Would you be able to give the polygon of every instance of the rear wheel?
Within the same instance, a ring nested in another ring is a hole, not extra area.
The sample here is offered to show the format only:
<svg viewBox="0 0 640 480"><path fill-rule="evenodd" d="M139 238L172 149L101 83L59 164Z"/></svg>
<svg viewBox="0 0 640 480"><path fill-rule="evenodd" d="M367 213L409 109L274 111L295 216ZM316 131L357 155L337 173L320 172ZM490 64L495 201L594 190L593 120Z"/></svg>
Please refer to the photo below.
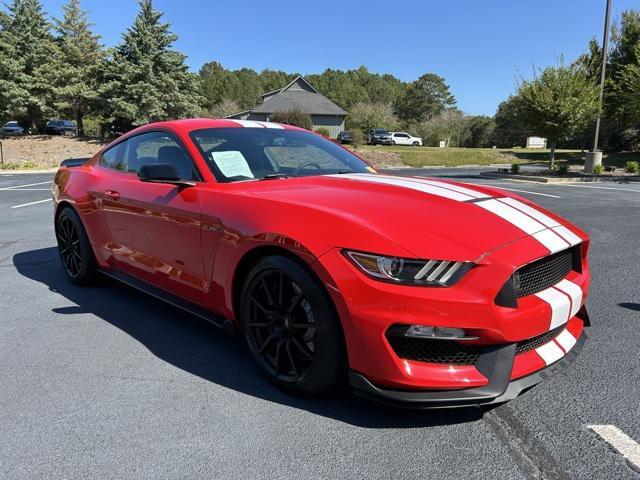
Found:
<svg viewBox="0 0 640 480"><path fill-rule="evenodd" d="M346 356L340 323L329 298L315 278L303 267L289 258L278 256L271 256L263 259L251 270L244 284L241 301L241 319L246 341L251 352L262 370L272 382L292 393L307 395L322 393L339 385L345 377L346 367Z"/></svg>
<svg viewBox="0 0 640 480"><path fill-rule="evenodd" d="M416 141L411 145L416 146L417 146L420 144Z"/></svg>
<svg viewBox="0 0 640 480"><path fill-rule="evenodd" d="M62 210L57 219L56 226L56 235L60 259L67 276L75 283L79 285L85 285L90 283L95 279L97 272L96 262L93 253L88 237L80 219L76 212L72 208L68 207Z"/></svg>

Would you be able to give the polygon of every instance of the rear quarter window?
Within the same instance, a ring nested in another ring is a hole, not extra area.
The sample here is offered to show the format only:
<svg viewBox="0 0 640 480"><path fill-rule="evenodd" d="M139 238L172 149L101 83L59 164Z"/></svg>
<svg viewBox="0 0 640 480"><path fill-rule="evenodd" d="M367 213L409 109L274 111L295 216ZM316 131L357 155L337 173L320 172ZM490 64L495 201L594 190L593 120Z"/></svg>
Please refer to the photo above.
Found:
<svg viewBox="0 0 640 480"><path fill-rule="evenodd" d="M101 156L100 161L100 165L109 168L122 171L126 171L126 164L122 158L122 152L125 141L118 144L106 150Z"/></svg>

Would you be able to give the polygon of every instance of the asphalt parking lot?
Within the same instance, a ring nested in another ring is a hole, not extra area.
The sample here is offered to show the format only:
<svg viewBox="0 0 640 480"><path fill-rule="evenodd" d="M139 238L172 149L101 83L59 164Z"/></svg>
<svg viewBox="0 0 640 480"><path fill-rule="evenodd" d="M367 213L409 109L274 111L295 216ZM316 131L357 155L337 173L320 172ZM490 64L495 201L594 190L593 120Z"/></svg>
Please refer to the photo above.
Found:
<svg viewBox="0 0 640 480"><path fill-rule="evenodd" d="M492 408L437 411L404 411L385 408L345 394L323 399L297 399L277 391L263 379L238 339L126 287L109 282L90 288L77 288L67 281L59 265L52 226L51 174L0 174L0 479L69 478L324 478L447 478L638 479L640 467L625 459L618 448L595 433L591 426L609 426L640 442L640 251L640 184L538 185L479 178L480 168L399 172L448 177L510 189L568 218L591 234L592 289L587 303L592 322L585 349L571 367L507 404Z"/></svg>

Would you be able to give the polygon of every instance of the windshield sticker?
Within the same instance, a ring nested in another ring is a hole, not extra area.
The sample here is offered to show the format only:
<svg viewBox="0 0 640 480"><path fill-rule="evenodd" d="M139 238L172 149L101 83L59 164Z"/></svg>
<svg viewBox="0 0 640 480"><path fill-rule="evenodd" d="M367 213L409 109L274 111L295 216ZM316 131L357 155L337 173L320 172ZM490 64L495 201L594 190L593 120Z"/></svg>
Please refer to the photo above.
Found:
<svg viewBox="0 0 640 480"><path fill-rule="evenodd" d="M247 161L240 151L223 151L221 152L211 152L212 159L220 170L227 178L236 177L241 177L254 178Z"/></svg>

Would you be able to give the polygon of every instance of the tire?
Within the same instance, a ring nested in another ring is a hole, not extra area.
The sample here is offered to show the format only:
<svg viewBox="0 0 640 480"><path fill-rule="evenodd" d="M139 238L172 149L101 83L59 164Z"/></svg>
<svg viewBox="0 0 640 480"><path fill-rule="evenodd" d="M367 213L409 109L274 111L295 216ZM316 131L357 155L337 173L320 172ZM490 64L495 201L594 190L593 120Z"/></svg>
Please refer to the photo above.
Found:
<svg viewBox="0 0 640 480"><path fill-rule="evenodd" d="M310 272L293 260L280 256L270 256L262 259L250 271L243 285L240 302L240 317L246 343L262 371L270 381L289 393L308 396L320 394L334 389L342 384L346 378L347 356L340 322L330 299L320 283Z"/></svg>
<svg viewBox="0 0 640 480"><path fill-rule="evenodd" d="M91 245L81 220L77 213L70 207L66 207L60 213L57 218L55 231L60 259L64 270L70 280L78 285L87 285L93 283L97 276L97 265Z"/></svg>
<svg viewBox="0 0 640 480"><path fill-rule="evenodd" d="M396 146L396 142L394 141L392 141L391 144L392 146Z"/></svg>
<svg viewBox="0 0 640 480"><path fill-rule="evenodd" d="M418 142L414 142L413 141L412 146L416 147L420 145L419 144Z"/></svg>

